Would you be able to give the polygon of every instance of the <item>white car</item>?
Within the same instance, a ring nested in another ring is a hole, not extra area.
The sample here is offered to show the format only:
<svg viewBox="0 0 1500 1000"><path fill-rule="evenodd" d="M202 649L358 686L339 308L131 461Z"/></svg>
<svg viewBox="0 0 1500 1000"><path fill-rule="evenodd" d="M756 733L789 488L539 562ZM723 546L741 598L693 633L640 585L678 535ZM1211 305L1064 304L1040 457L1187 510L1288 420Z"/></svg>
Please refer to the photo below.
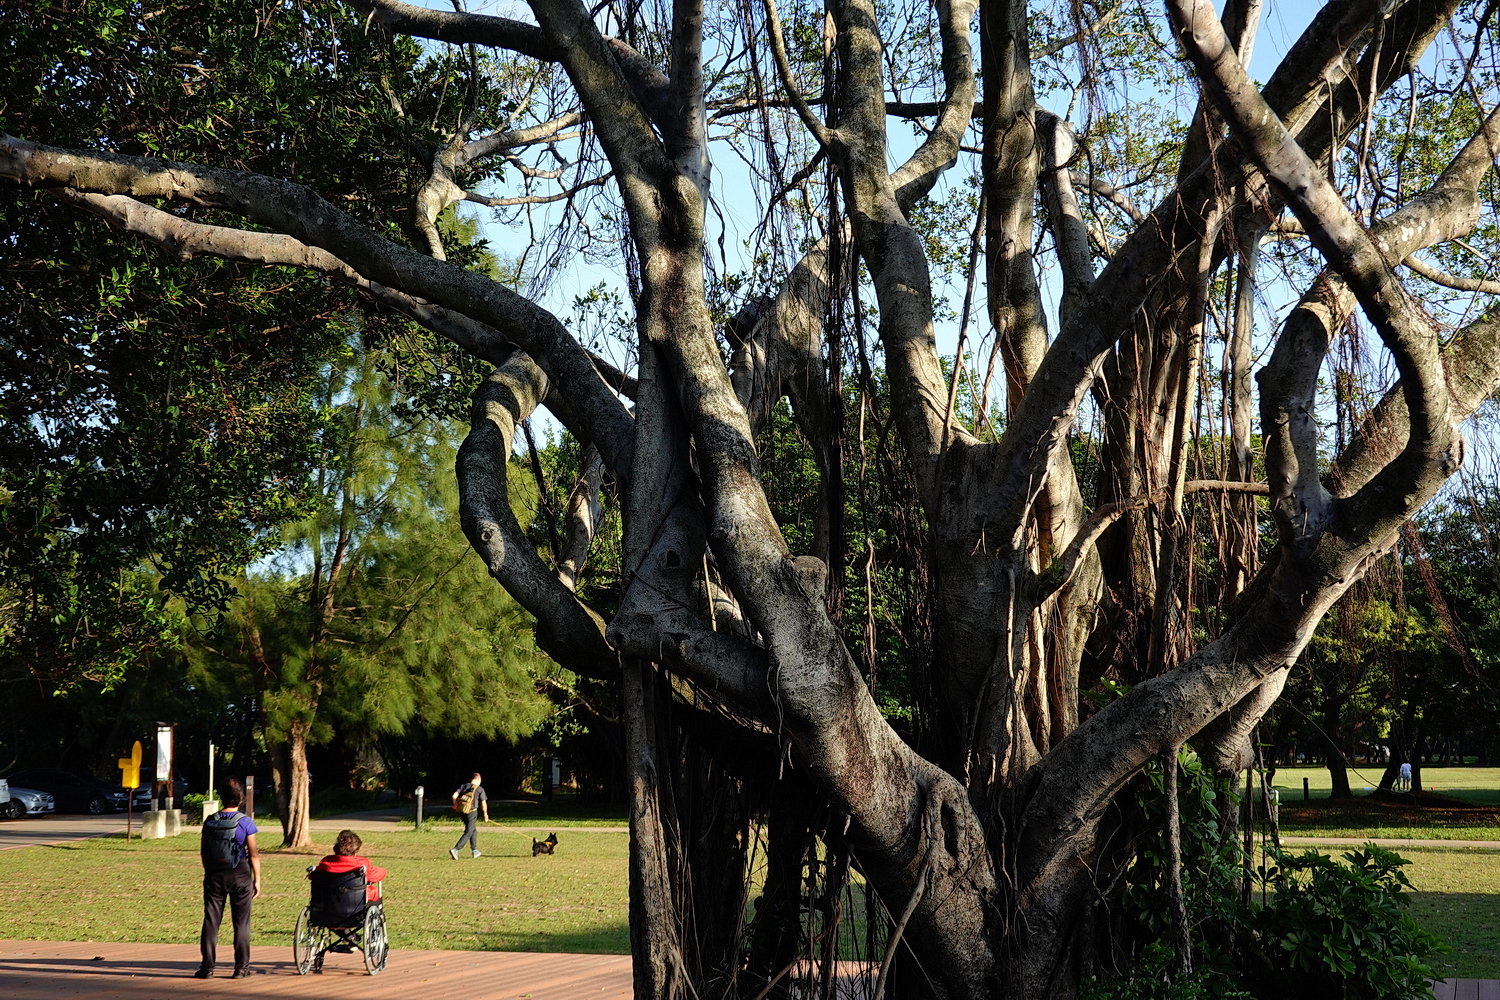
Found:
<svg viewBox="0 0 1500 1000"><path fill-rule="evenodd" d="M6 810L5 814L8 818L17 819L26 816L35 816L55 813L55 801L51 794L35 790L10 786L10 801L0 808Z"/></svg>

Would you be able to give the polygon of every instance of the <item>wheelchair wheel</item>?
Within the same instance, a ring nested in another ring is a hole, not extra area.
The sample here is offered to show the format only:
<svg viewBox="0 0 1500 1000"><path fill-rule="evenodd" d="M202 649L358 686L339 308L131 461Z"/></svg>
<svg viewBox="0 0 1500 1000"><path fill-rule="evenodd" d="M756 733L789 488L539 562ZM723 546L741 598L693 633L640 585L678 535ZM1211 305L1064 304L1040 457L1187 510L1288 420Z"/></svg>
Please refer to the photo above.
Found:
<svg viewBox="0 0 1500 1000"><path fill-rule="evenodd" d="M368 974L375 975L385 968L389 948L382 904L377 903L369 907L366 914L363 939L363 952L365 964Z"/></svg>
<svg viewBox="0 0 1500 1000"><path fill-rule="evenodd" d="M326 928L310 926L310 907L305 907L298 919L294 932L293 945L295 966L299 975L307 975L312 969L315 961L324 949L327 932Z"/></svg>

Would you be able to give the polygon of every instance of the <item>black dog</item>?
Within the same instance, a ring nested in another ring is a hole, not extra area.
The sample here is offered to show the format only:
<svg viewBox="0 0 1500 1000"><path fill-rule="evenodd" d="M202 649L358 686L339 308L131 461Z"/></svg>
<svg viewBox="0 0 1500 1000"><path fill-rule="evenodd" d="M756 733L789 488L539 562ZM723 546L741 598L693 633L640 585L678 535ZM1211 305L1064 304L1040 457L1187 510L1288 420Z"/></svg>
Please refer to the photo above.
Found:
<svg viewBox="0 0 1500 1000"><path fill-rule="evenodd" d="M539 841L533 838L532 847L533 857L542 854L552 855L555 851L558 841L555 833L551 833L547 839Z"/></svg>

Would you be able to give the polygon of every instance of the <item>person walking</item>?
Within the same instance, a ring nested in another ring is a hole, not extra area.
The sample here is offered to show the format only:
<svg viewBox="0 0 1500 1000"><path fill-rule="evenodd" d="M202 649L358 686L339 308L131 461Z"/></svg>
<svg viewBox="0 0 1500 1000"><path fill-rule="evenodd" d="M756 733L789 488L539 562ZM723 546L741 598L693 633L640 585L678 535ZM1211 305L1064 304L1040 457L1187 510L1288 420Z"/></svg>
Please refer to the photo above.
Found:
<svg viewBox="0 0 1500 1000"><path fill-rule="evenodd" d="M251 901L261 894L261 863L256 840L257 828L252 818L239 812L244 795L242 782L230 777L222 811L205 820L201 834L200 855L204 870L203 895L204 915L200 939L201 965L193 975L197 978L209 978L214 974L218 936L226 901L231 906L234 947L233 979L251 976L250 956Z"/></svg>
<svg viewBox="0 0 1500 1000"><path fill-rule="evenodd" d="M471 857L476 858L482 856L477 844L477 822L482 812L484 822L489 822L487 799L487 795L481 784L481 774L476 772L469 782L456 789L452 796L453 809L465 819L465 829L463 834L449 853L453 860L458 861L460 849L468 842L471 852Z"/></svg>

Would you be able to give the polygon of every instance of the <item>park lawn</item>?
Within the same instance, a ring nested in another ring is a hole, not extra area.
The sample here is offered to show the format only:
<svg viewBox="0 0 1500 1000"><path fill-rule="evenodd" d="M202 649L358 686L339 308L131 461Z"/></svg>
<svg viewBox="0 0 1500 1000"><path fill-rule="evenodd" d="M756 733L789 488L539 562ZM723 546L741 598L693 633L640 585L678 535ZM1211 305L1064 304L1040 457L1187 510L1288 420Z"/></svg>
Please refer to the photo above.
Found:
<svg viewBox="0 0 1500 1000"><path fill-rule="evenodd" d="M1397 852L1412 863L1404 869L1417 892L1411 894L1409 912L1421 926L1435 934L1455 950L1450 954L1433 956L1431 964L1445 978L1500 979L1500 849L1401 847Z"/></svg>
<svg viewBox="0 0 1500 1000"><path fill-rule="evenodd" d="M1445 796L1464 799L1474 803L1500 806L1500 767L1457 766L1451 767L1427 767L1422 768L1423 785L1426 789ZM1326 767L1318 766L1277 767L1271 785L1280 791L1283 805L1302 800L1304 777L1308 782L1308 791L1313 799L1327 799L1331 790L1331 776ZM1377 786L1384 771L1384 764L1360 764L1349 767L1349 783L1356 797Z"/></svg>
<svg viewBox="0 0 1500 1000"><path fill-rule="evenodd" d="M576 802L567 797L560 797L550 802L544 799L492 799L489 803L489 817L496 823L518 829L552 830L564 827L624 827L628 825L628 813L625 805L615 806ZM451 810L449 801L428 800L424 818L424 828L431 822L452 828L455 837L463 820ZM411 810L406 822L414 823L414 804L408 803Z"/></svg>
<svg viewBox="0 0 1500 1000"><path fill-rule="evenodd" d="M447 852L455 838L451 830L376 832L365 838L364 853L390 872L386 885L386 910L392 947L500 951L539 951L628 954L627 835L620 833L564 830L555 856L532 857L528 835L484 829L479 834L484 857L453 862ZM197 837L191 832L169 840L127 842L119 835L57 845L0 851L0 938L195 943L201 921L201 875ZM263 895L254 903L253 944L290 948L293 926L308 898L305 869L332 848L326 842L309 851L263 850Z"/></svg>

